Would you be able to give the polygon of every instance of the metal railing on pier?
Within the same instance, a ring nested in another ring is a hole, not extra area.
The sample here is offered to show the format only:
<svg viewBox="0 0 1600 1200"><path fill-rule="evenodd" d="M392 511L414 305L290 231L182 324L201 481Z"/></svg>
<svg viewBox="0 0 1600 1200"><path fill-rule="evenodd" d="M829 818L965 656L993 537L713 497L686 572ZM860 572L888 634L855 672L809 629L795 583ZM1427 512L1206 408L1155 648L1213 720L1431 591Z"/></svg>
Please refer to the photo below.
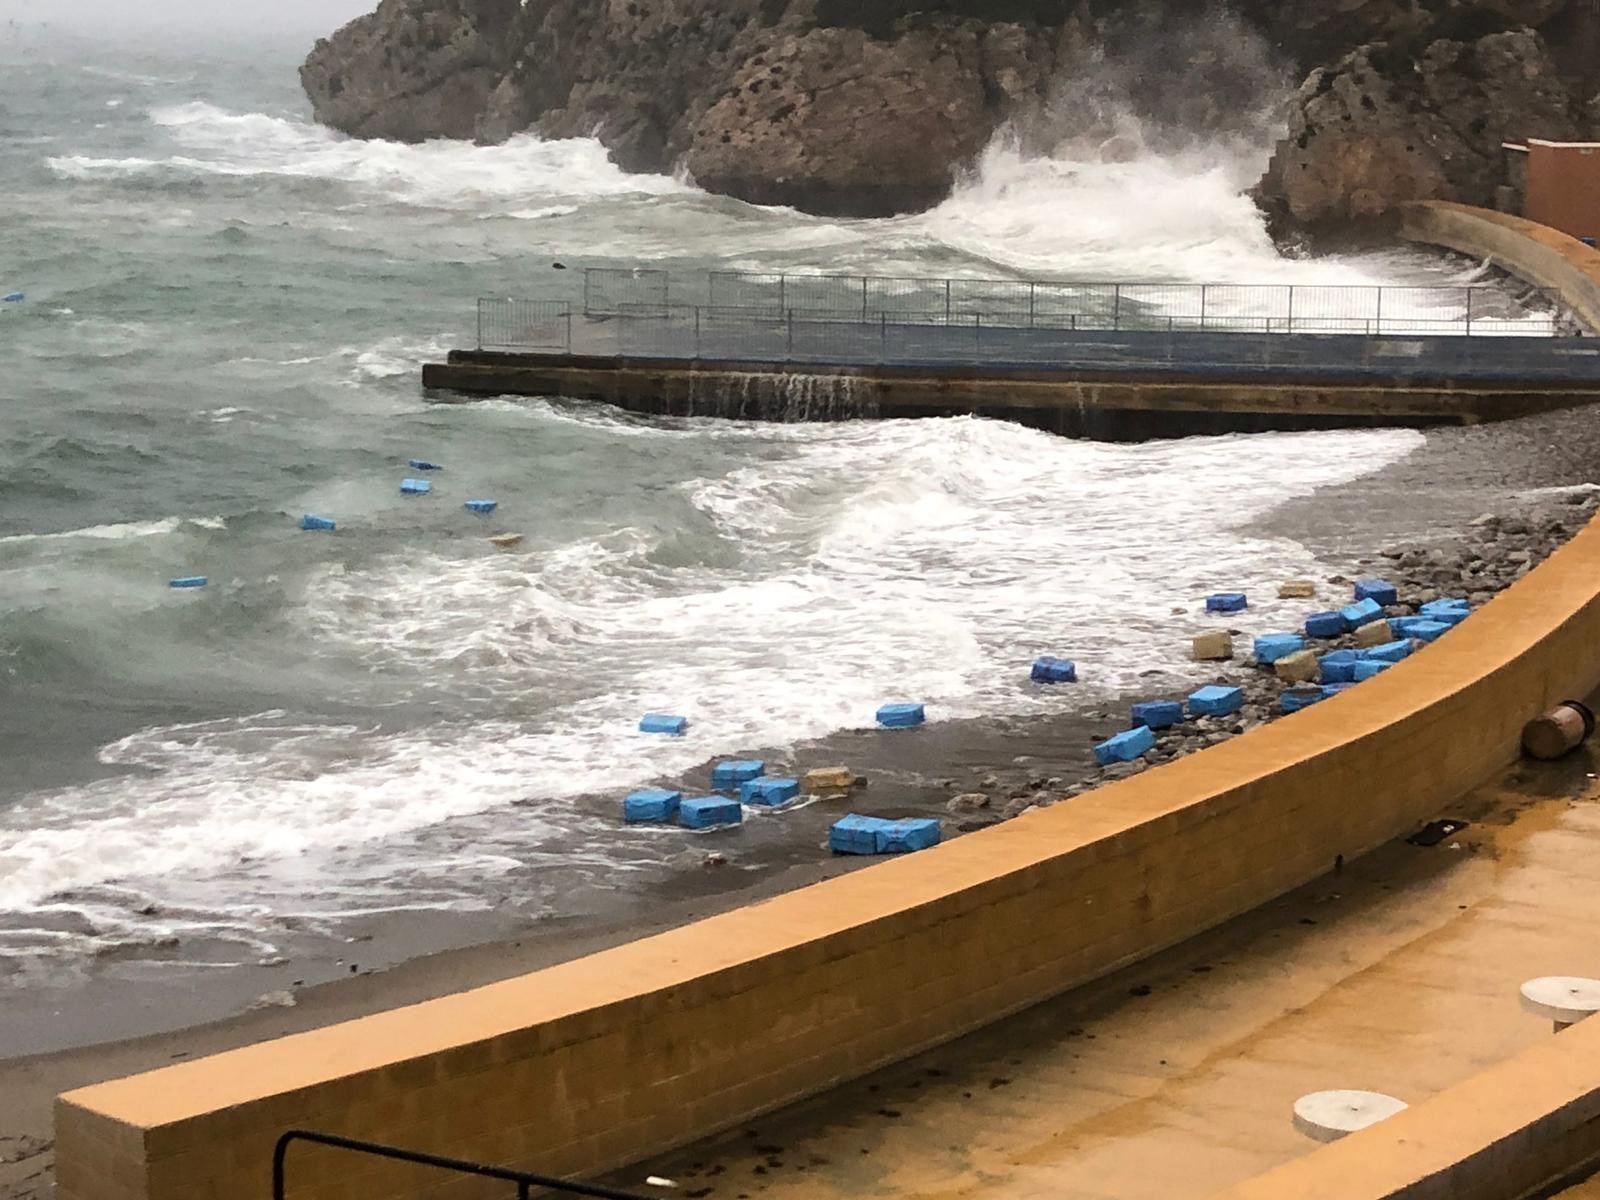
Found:
<svg viewBox="0 0 1600 1200"><path fill-rule="evenodd" d="M674 273L658 268L591 268L583 272L581 313L588 318L664 319L675 309L699 309L751 319L1056 329L1096 331L1187 330L1289 334L1340 333L1374 336L1434 334L1548 336L1563 332L1569 322L1553 292L1478 286L1431 287L1104 283L743 272Z"/></svg>

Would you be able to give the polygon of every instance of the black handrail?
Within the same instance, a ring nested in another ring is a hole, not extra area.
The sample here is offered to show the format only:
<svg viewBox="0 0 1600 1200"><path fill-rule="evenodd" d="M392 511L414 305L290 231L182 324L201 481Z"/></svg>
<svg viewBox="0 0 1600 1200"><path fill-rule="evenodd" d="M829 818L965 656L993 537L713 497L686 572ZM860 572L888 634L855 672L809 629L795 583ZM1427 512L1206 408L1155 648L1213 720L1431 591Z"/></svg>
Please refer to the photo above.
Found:
<svg viewBox="0 0 1600 1200"><path fill-rule="evenodd" d="M398 1148L393 1146L307 1130L288 1130L278 1140L273 1151L272 1174L273 1200L285 1200L285 1158L290 1143L301 1141L471 1175L502 1180L517 1184L519 1200L529 1200L530 1189L537 1187L569 1194L611 1200L649 1200L641 1195L595 1185L575 1183L543 1175Z"/></svg>

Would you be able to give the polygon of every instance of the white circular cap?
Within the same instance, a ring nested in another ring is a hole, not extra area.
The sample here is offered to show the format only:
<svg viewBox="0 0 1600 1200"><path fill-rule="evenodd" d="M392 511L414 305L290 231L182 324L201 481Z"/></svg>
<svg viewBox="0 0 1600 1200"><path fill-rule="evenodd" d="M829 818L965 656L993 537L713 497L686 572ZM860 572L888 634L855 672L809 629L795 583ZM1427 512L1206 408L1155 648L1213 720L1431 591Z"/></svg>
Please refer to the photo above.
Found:
<svg viewBox="0 0 1600 1200"><path fill-rule="evenodd" d="M1384 1120L1408 1107L1405 1102L1381 1093L1356 1090L1331 1090L1308 1094L1295 1102L1293 1122L1297 1130L1318 1141L1331 1142Z"/></svg>
<svg viewBox="0 0 1600 1200"><path fill-rule="evenodd" d="M1600 1011L1600 980L1578 977L1551 976L1532 979L1520 985L1521 1000L1524 1010L1557 1022L1571 1024Z"/></svg>

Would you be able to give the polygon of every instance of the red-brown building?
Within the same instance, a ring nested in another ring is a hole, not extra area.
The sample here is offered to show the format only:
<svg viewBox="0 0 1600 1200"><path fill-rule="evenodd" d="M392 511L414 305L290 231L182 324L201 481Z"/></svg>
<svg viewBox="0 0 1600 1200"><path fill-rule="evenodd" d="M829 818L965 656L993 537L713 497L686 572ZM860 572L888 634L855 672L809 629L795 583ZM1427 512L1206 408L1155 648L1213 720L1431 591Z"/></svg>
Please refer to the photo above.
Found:
<svg viewBox="0 0 1600 1200"><path fill-rule="evenodd" d="M1580 238L1600 238L1600 143L1568 143L1530 139L1524 144L1506 144L1514 190L1521 192L1521 212L1523 216Z"/></svg>

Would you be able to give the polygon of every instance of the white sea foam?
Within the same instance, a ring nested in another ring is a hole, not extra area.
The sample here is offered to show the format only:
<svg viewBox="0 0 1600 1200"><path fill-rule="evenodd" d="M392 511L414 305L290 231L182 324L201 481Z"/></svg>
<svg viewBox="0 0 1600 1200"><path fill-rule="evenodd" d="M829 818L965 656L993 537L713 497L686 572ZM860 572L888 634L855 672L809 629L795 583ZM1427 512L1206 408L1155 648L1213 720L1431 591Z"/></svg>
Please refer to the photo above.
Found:
<svg viewBox="0 0 1600 1200"><path fill-rule="evenodd" d="M220 517L183 518L170 517L159 520L110 524L43 534L25 534L0 537L0 544L19 544L83 539L105 541L124 541L132 539L160 536L176 532L186 525L213 530L225 528L226 522Z"/></svg>
<svg viewBox="0 0 1600 1200"><path fill-rule="evenodd" d="M1133 686L1152 661L1188 677L1181 644L1207 591L1224 586L1268 594L1271 581L1317 569L1294 542L1241 536L1237 527L1287 497L1355 477L1409 452L1420 436L1402 431L1196 439L1131 447L1068 441L1008 425L968 419L785 428L700 424L655 433L724 443L729 469L678 485L736 554L737 567L659 565L660 534L633 528L506 556L412 551L360 567L326 566L309 581L297 623L316 630L321 653L355 657L398 692L420 685L498 697L492 721L454 720L404 732L298 724L279 713L144 731L108 747L102 757L138 773L39 798L0 816L0 910L109 881L226 913L278 911L296 894L327 896L325 908L402 902L419 860L362 849L516 803L516 838L570 858L599 852L598 828L567 802L581 794L617 791L732 749L782 743L869 723L878 702L899 696L928 702L935 719L1048 710ZM1087 682L1068 697L1024 685L1033 655L1072 653ZM661 707L688 712L694 723L686 739L651 739L633 732L639 713ZM434 885L434 903L471 903L482 891L476 867L457 890ZM1296 614L1268 600L1240 620L1261 629ZM1194 615L1175 623L1174 604Z"/></svg>
<svg viewBox="0 0 1600 1200"><path fill-rule="evenodd" d="M175 152L167 156L114 158L62 156L47 160L54 173L68 179L118 178L160 171L231 176L270 176L324 180L351 185L370 199L453 209L502 208L513 204L515 214L539 210L527 202L550 198L672 194L686 188L667 176L627 175L611 162L604 148L590 138L548 141L526 134L494 147L441 139L417 145L352 139L308 122L260 113L235 113L199 101L150 110L150 120L170 136Z"/></svg>

